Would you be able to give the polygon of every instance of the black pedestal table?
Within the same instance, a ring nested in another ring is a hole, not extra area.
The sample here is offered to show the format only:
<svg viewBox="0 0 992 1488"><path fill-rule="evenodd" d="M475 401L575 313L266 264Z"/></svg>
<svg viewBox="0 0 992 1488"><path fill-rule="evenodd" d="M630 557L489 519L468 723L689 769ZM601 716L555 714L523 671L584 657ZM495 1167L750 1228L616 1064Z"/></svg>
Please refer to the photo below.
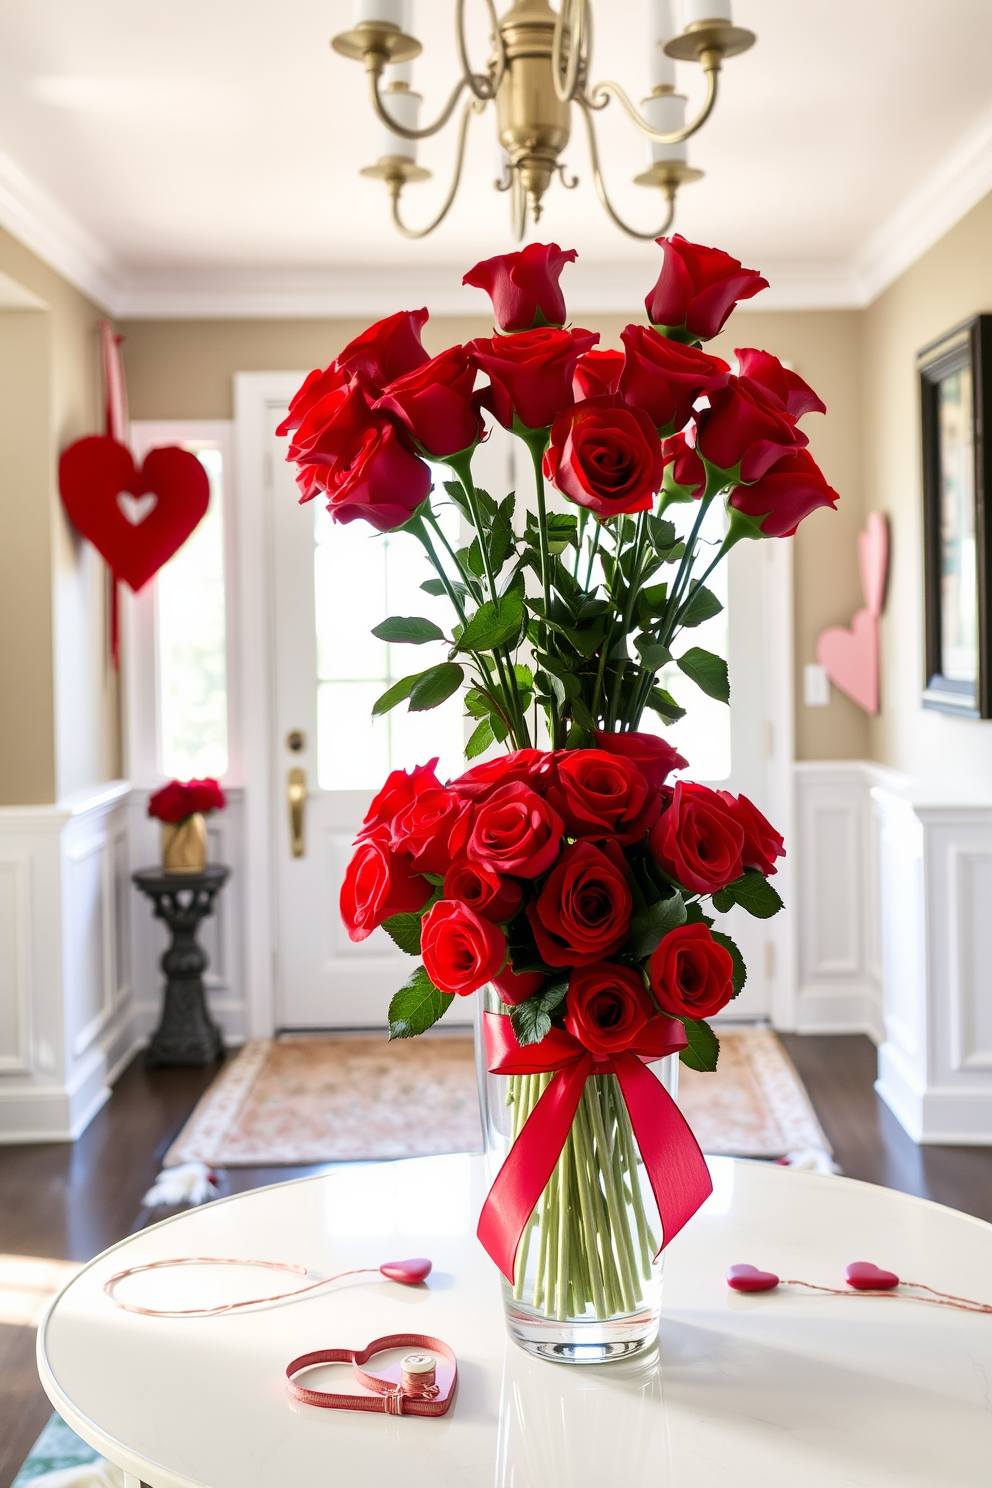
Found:
<svg viewBox="0 0 992 1488"><path fill-rule="evenodd" d="M228 866L209 863L200 873L164 873L158 868L142 869L133 874L133 883L153 901L155 917L165 921L171 933L171 942L160 963L167 977L162 1015L146 1055L146 1068L209 1065L223 1055L222 1031L212 1022L206 1006L203 976L209 959L195 938L201 921L213 913L215 898L231 874Z"/></svg>

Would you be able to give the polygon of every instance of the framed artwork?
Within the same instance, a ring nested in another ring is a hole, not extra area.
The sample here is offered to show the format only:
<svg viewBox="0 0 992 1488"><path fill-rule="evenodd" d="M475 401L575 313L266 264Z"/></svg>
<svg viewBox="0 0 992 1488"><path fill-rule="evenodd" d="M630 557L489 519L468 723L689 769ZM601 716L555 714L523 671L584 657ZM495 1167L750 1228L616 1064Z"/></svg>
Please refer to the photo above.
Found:
<svg viewBox="0 0 992 1488"><path fill-rule="evenodd" d="M989 588L992 566L992 315L980 314L919 353L922 429L925 581L925 667L923 706L974 718L992 718L992 644Z"/></svg>

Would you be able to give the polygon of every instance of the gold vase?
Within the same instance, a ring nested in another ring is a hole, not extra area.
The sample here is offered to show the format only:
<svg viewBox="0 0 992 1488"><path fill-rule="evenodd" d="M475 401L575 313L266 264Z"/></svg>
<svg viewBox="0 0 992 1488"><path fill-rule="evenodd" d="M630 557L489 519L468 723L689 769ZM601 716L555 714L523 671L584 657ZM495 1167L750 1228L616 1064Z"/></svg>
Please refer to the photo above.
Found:
<svg viewBox="0 0 992 1488"><path fill-rule="evenodd" d="M195 813L179 823L162 823L162 869L165 874L193 874L202 872L206 868L208 847L205 817L200 813Z"/></svg>

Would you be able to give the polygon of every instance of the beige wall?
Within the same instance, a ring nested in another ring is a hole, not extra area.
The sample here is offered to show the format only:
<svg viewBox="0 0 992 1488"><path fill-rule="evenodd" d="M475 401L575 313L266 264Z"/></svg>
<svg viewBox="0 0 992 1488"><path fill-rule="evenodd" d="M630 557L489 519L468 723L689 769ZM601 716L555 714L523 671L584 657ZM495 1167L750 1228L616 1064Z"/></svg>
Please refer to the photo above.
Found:
<svg viewBox="0 0 992 1488"><path fill-rule="evenodd" d="M992 198L990 194L864 312L863 358L865 402L864 463L868 507L888 513L892 532L892 557L888 604L882 627L883 701L881 716L871 724L871 756L930 783L943 783L977 797L992 797L992 722L957 718L921 708L923 665L923 592L921 467L916 352L964 319L992 308Z"/></svg>
<svg viewBox="0 0 992 1488"><path fill-rule="evenodd" d="M108 665L104 615L105 575L103 561L71 532L57 495L58 452L74 439L98 429L100 393L96 330L98 308L13 238L0 230L0 272L38 299L36 310L4 310L0 316L0 550L0 773L0 804L43 804L104 782L119 773L115 679Z"/></svg>
<svg viewBox="0 0 992 1488"><path fill-rule="evenodd" d="M842 497L838 513L816 512L802 527L796 543L797 752L799 758L863 757L868 749L867 717L836 690L827 709L807 709L802 705L801 668L812 659L815 637L826 624L847 623L861 602L856 565L856 534L862 522L858 364L859 316L856 312L752 312L737 314L732 330L713 345L726 355L736 345L757 345L789 361L825 398L829 417L810 416L805 422L813 453ZM236 371L303 370L326 364L367 322L359 320L261 321L134 321L121 323L132 416L141 419L223 419L232 417L232 376ZM488 320L441 318L428 322L423 339L432 353L472 336L491 334ZM625 319L614 315L588 315L583 322L602 332L602 346L617 345Z"/></svg>

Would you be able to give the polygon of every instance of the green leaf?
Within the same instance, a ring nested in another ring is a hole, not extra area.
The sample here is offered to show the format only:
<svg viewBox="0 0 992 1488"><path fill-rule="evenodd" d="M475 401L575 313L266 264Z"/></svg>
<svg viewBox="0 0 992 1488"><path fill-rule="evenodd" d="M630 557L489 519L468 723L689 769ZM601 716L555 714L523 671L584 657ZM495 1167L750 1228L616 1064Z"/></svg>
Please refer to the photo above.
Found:
<svg viewBox="0 0 992 1488"><path fill-rule="evenodd" d="M732 883L721 893L720 897L732 896L731 902L738 904L754 917L764 919L774 916L783 906L783 901L775 889L758 870L747 869L742 877ZM717 904L717 895L713 895L714 906L724 912L721 905Z"/></svg>
<svg viewBox="0 0 992 1488"><path fill-rule="evenodd" d="M465 747L465 755L467 759L472 759L482 753L493 743L495 738L491 722L487 717L474 729Z"/></svg>
<svg viewBox="0 0 992 1488"><path fill-rule="evenodd" d="M495 573L499 573L514 546L514 537L510 517L510 510L501 506L494 517L491 528L489 546L490 560Z"/></svg>
<svg viewBox="0 0 992 1488"><path fill-rule="evenodd" d="M524 609L522 597L517 591L511 591L495 602L488 601L482 605L468 623L458 643L459 649L464 651L491 650L517 638L523 621Z"/></svg>
<svg viewBox="0 0 992 1488"><path fill-rule="evenodd" d="M444 488L452 502L468 523L474 527L474 518L463 489L459 481L445 480L443 484Z"/></svg>
<svg viewBox="0 0 992 1488"><path fill-rule="evenodd" d="M423 644L427 642L444 639L444 632L433 622L423 617L399 617L394 616L386 619L373 628L371 633L382 641L393 643Z"/></svg>
<svg viewBox="0 0 992 1488"><path fill-rule="evenodd" d="M408 698L416 685L427 673L417 673L400 680L391 687L376 700L371 710L373 717L381 716L389 711L399 703Z"/></svg>
<svg viewBox="0 0 992 1488"><path fill-rule="evenodd" d="M703 585L697 584L692 590L690 597L679 613L678 622L682 627L693 628L720 613L724 607L715 594Z"/></svg>
<svg viewBox="0 0 992 1488"><path fill-rule="evenodd" d="M657 550L666 551L673 546L676 540L676 530L674 525L671 521L653 516L647 518L648 531L653 545Z"/></svg>
<svg viewBox="0 0 992 1488"><path fill-rule="evenodd" d="M682 896L677 892L669 897L652 904L630 920L630 952L635 960L640 960L654 952L667 932L684 923L686 919L686 908Z"/></svg>
<svg viewBox="0 0 992 1488"><path fill-rule="evenodd" d="M736 998L742 990L747 978L747 969L742 955L738 947L731 937L720 931L711 930L712 939L729 952L733 962L733 996Z"/></svg>
<svg viewBox="0 0 992 1488"><path fill-rule="evenodd" d="M652 586L648 586L640 591L637 600L637 611L639 622L643 625L647 625L651 620L662 616L666 608L668 596L668 589L667 582Z"/></svg>
<svg viewBox="0 0 992 1488"><path fill-rule="evenodd" d="M440 1019L453 1000L453 995L441 992L430 980L422 965L417 967L411 976L403 986L392 998L389 1009L389 1039L413 1037L425 1031Z"/></svg>
<svg viewBox="0 0 992 1488"><path fill-rule="evenodd" d="M473 574L480 578L485 574L485 565L479 538L477 536L472 542L467 553L467 565Z"/></svg>
<svg viewBox="0 0 992 1488"><path fill-rule="evenodd" d="M656 671L671 660L671 653L669 648L655 641L649 635L641 635L635 639L635 648L639 651L641 665L648 671Z"/></svg>
<svg viewBox="0 0 992 1488"><path fill-rule="evenodd" d="M568 991L569 979L565 977L546 986L530 998L511 1009L511 1021L518 1043L522 1046L538 1043L550 1032L552 1024L550 1015L564 999Z"/></svg>
<svg viewBox="0 0 992 1488"><path fill-rule="evenodd" d="M400 949L409 955L419 955L421 950L421 935L422 915L417 913L397 913L383 921L383 927Z"/></svg>
<svg viewBox="0 0 992 1488"><path fill-rule="evenodd" d="M678 705L672 697L665 689L654 687L648 695L647 705L667 723L673 723L685 716L686 710Z"/></svg>
<svg viewBox="0 0 992 1488"><path fill-rule="evenodd" d="M726 913L733 907L736 902L734 895L727 889L716 891L711 896L711 900L714 908L720 913Z"/></svg>
<svg viewBox="0 0 992 1488"><path fill-rule="evenodd" d="M688 1040L688 1047L680 1051L680 1060L690 1068L704 1072L712 1072L716 1071L719 1052L719 1042L711 1027L705 1022L701 1021L683 1020Z"/></svg>
<svg viewBox="0 0 992 1488"><path fill-rule="evenodd" d="M677 664L682 671L695 682L706 695L729 704L730 690L728 668L724 659L699 647L693 647L677 659Z"/></svg>
<svg viewBox="0 0 992 1488"><path fill-rule="evenodd" d="M448 590L441 578L431 578L420 584L421 590L434 597L443 597L448 594ZM449 586L462 598L467 597L468 591L465 585L452 579Z"/></svg>
<svg viewBox="0 0 992 1488"><path fill-rule="evenodd" d="M596 725L595 720L588 706L579 695L571 700L571 712L577 724L582 728L590 732L594 732Z"/></svg>
<svg viewBox="0 0 992 1488"><path fill-rule="evenodd" d="M409 711L425 711L438 706L454 693L464 680L464 671L460 665L446 661L424 672L416 682L410 693Z"/></svg>

